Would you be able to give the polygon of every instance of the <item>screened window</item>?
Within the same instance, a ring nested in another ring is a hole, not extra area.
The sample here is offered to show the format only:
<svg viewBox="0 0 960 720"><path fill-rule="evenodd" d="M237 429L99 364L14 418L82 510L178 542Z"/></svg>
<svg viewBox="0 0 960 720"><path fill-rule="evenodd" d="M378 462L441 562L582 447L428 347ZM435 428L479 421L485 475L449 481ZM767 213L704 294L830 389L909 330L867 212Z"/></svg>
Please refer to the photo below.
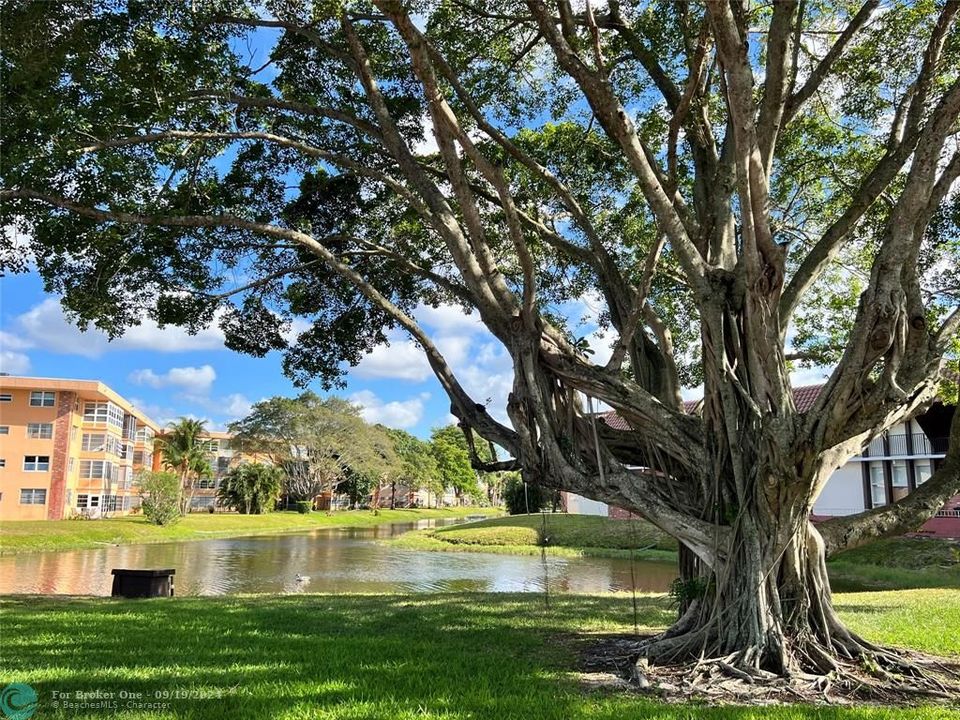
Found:
<svg viewBox="0 0 960 720"><path fill-rule="evenodd" d="M112 463L108 461L96 460L81 460L80 465L80 477L87 479L103 479L116 480L116 466Z"/></svg>
<svg viewBox="0 0 960 720"><path fill-rule="evenodd" d="M82 441L82 450L95 452L104 450L106 439L106 435L101 433L97 434L84 433Z"/></svg>
<svg viewBox="0 0 960 720"><path fill-rule="evenodd" d="M53 428L53 423L28 423L27 428L27 437L37 439L48 439L52 438Z"/></svg>
<svg viewBox="0 0 960 720"><path fill-rule="evenodd" d="M31 391L29 405L31 406L38 407L53 407L55 404L56 393L52 391Z"/></svg>
<svg viewBox="0 0 960 720"><path fill-rule="evenodd" d="M112 403L101 403L89 402L84 404L84 421L88 423L99 424L108 424L121 429L123 428L124 413L122 409Z"/></svg>
<svg viewBox="0 0 960 720"><path fill-rule="evenodd" d="M900 460L896 460L892 462L892 486L894 487L903 488L908 487L908 481L906 461Z"/></svg>
<svg viewBox="0 0 960 720"><path fill-rule="evenodd" d="M881 506L887 504L886 490L883 464L878 462L872 462L870 466L871 501L874 506Z"/></svg>
<svg viewBox="0 0 960 720"><path fill-rule="evenodd" d="M25 456L23 467L24 471L33 472L44 472L49 471L49 464L50 460L49 456Z"/></svg>
<svg viewBox="0 0 960 720"><path fill-rule="evenodd" d="M37 489L25 488L20 490L20 504L27 504L42 505L46 504L46 489L41 488Z"/></svg>
<svg viewBox="0 0 960 720"><path fill-rule="evenodd" d="M122 444L117 438L111 435L103 433L85 433L81 445L82 450L93 452L107 452L115 455L122 456L124 448Z"/></svg>

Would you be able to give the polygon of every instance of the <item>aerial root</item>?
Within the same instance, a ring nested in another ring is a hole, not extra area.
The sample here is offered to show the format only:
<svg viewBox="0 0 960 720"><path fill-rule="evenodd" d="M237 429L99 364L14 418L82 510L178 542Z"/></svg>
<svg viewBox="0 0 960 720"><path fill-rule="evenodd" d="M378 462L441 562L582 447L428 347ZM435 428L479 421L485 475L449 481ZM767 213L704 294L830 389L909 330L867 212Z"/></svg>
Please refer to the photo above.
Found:
<svg viewBox="0 0 960 720"><path fill-rule="evenodd" d="M662 636L638 642L636 637L611 638L591 648L588 671L605 670L622 688L657 696L663 700L681 702L699 699L713 702L764 705L778 703L849 704L871 704L904 705L960 701L960 666L954 660L873 646L850 634L834 639L832 650L810 639L791 642L784 650L790 666L782 674L760 666L760 659L770 656L758 646L733 653L711 655L705 652L663 663L665 653L675 655L680 647L675 636L665 652Z"/></svg>

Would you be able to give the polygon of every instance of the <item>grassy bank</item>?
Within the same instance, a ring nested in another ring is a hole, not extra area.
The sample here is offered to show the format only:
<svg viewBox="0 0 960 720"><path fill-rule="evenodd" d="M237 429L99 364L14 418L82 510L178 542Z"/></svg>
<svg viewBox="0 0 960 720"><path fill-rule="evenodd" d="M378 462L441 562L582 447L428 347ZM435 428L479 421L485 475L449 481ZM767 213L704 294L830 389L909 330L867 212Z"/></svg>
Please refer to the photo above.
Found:
<svg viewBox="0 0 960 720"><path fill-rule="evenodd" d="M444 718L560 720L641 717L669 720L843 719L872 720L960 718L960 712L931 707L910 709L811 707L744 708L662 704L625 693L584 689L573 674L578 650L595 633L630 633L634 624L629 596L553 596L548 608L540 595L445 594L410 596L309 595L122 601L104 599L10 598L0 600L4 641L0 647L0 676L9 681L30 683L41 697L37 717L210 718ZM923 590L836 597L842 617L869 639L944 654L960 654L960 638L944 629L960 627L960 596L956 592ZM663 596L641 596L638 614L641 633L659 629L671 621L674 613ZM53 707L53 693L114 692L118 707L87 709ZM145 711L128 707L118 693L135 693L168 706Z"/></svg>
<svg viewBox="0 0 960 720"><path fill-rule="evenodd" d="M567 556L629 557L640 559L672 561L676 560L676 541L644 521L636 520L613 520L600 516L556 514L507 516L474 522L458 528L442 528L411 531L390 542L411 549L457 552L485 552L526 555L539 554L544 544L549 554Z"/></svg>
<svg viewBox="0 0 960 720"><path fill-rule="evenodd" d="M545 543L548 554L568 556L630 557L633 548L632 556L637 560L676 562L676 542L642 520L614 520L600 516L548 514L500 517L452 527L411 531L390 542L409 549L451 552L487 552L501 554L531 555L540 553ZM846 591L946 587L960 588L960 542L923 537L880 540L865 547L839 554L827 565L835 588Z"/></svg>
<svg viewBox="0 0 960 720"><path fill-rule="evenodd" d="M188 515L175 524L163 527L152 525L141 516L135 516L101 520L24 521L0 521L0 554L92 548L108 544L127 544L183 541L312 530L339 527L366 527L384 523L413 522L425 519L457 517L479 514L495 514L499 509L483 508L446 508L448 509L382 510L376 515L370 511L340 511L330 515L319 512L304 514L293 512L277 512L264 515L213 514L197 513Z"/></svg>

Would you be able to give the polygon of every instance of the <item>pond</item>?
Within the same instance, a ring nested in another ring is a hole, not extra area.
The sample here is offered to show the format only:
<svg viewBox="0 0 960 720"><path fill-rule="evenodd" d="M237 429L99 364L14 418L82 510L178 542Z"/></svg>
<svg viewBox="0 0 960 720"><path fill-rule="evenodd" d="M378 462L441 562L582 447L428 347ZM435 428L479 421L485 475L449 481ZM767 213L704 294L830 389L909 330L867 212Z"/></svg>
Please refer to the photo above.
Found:
<svg viewBox="0 0 960 720"><path fill-rule="evenodd" d="M157 544L114 546L85 550L26 554L0 557L0 593L110 595L113 568L175 568L176 595L216 595L250 593L338 592L345 593L484 591L493 592L566 592L589 593L635 589L648 592L667 590L677 573L673 563L656 563L606 558L572 558L464 553L448 553L401 549L383 541L409 530L456 522L432 520L364 528L324 529L304 533Z"/></svg>

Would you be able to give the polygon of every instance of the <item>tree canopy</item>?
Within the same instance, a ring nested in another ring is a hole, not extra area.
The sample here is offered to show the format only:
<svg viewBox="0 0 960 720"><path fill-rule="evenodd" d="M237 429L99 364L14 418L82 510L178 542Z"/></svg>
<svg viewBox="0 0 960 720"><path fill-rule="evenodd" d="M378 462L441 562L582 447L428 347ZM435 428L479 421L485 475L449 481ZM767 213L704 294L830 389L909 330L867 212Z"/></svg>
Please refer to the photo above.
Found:
<svg viewBox="0 0 960 720"><path fill-rule="evenodd" d="M829 672L875 651L844 628L831 607L822 555L862 538L861 527L889 533L919 522L958 489L956 423L950 458L921 491L868 517L849 518L825 538L809 523L810 508L834 469L880 433L935 401L944 359L957 348L960 41L955 0L833 2L545 2L299 2L226 0L50 3L5 2L2 104L0 225L22 230L26 245L7 234L2 269L25 270L31 262L76 318L116 334L148 317L193 328L218 321L231 348L256 355L279 349L291 378L331 385L393 329L404 329L422 348L462 427L510 453L496 469L521 469L525 479L631 508L681 540L712 593L690 604L677 626L644 649L653 661L720 656L751 677ZM515 376L504 417L468 392L413 312L420 304L471 308L510 356ZM596 356L563 309L587 295L599 297L614 340L608 357ZM810 410L798 413L789 382L793 363L829 362L834 368ZM598 428L581 405L584 394L613 406L629 429ZM696 414L684 412L679 388L703 382L705 397ZM291 338L292 318L307 318L309 328Z"/></svg>
<svg viewBox="0 0 960 720"><path fill-rule="evenodd" d="M348 472L363 478L375 478L384 471L387 454L392 452L384 432L366 423L360 415L360 408L346 400L333 396L324 399L309 391L295 398L275 397L256 403L248 416L231 424L230 428L239 444L249 452L262 453L285 472L285 491L292 499L311 499L325 491L332 491Z"/></svg>

